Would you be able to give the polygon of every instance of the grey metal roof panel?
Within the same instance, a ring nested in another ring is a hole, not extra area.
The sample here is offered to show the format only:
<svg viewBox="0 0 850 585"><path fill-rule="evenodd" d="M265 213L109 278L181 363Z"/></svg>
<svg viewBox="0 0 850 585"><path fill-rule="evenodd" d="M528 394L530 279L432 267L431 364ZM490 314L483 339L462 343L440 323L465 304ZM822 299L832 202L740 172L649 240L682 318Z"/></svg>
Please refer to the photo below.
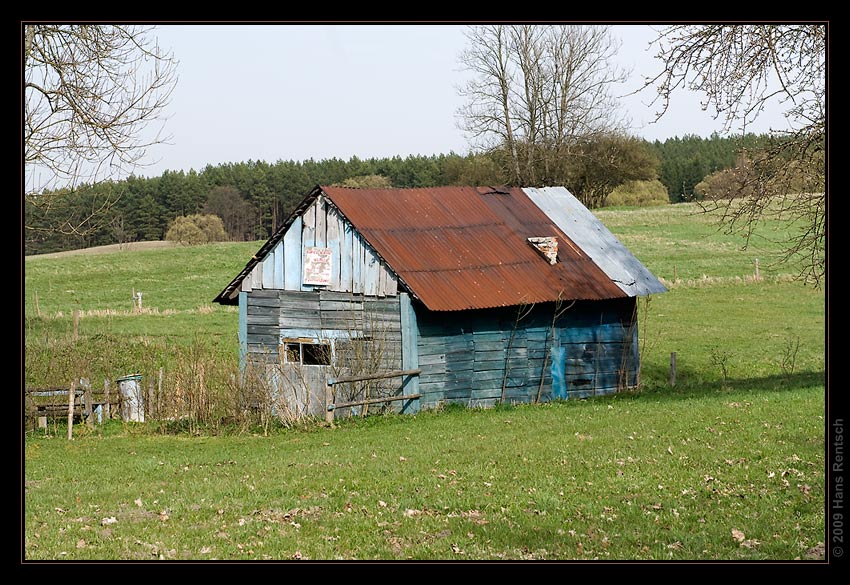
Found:
<svg viewBox="0 0 850 585"><path fill-rule="evenodd" d="M666 292L666 288L599 220L564 187L545 187L541 188L522 188L530 199L539 208L593 260L612 281L629 296L641 296Z"/></svg>

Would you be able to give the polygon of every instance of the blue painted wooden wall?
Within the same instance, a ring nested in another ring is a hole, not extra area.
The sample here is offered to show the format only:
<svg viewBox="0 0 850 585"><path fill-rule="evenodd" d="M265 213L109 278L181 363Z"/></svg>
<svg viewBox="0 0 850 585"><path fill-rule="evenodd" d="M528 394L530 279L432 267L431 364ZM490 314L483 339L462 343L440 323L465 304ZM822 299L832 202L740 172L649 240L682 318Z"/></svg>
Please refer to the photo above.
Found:
<svg viewBox="0 0 850 585"><path fill-rule="evenodd" d="M635 298L608 301L578 302L552 324L554 303L537 305L517 323L518 307L477 311L438 313L427 311L419 304L415 305L419 335L417 345L418 362L422 372L419 383L422 408L432 408L442 403L460 403L470 406L492 406L503 398L507 402L547 401L558 398L578 398L615 392L619 389L635 385L638 362L637 343L637 324L634 318Z"/></svg>

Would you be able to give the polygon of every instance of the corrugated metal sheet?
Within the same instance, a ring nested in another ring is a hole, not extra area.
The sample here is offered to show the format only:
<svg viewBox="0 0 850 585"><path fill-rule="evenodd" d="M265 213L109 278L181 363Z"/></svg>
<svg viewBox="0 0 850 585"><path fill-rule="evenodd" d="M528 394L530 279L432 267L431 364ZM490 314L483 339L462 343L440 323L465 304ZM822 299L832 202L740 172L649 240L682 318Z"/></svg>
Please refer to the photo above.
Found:
<svg viewBox="0 0 850 585"><path fill-rule="evenodd" d="M322 187L327 196L418 298L432 311L476 309L569 299L599 300L627 295L520 189L459 187L378 190ZM552 266L527 242L528 237L553 237L559 240L559 262Z"/></svg>
<svg viewBox="0 0 850 585"><path fill-rule="evenodd" d="M569 234L575 243L579 245L612 281L629 296L640 296L666 292L666 288L657 279L601 222L564 187L523 188L523 190L534 204L542 210L560 229Z"/></svg>

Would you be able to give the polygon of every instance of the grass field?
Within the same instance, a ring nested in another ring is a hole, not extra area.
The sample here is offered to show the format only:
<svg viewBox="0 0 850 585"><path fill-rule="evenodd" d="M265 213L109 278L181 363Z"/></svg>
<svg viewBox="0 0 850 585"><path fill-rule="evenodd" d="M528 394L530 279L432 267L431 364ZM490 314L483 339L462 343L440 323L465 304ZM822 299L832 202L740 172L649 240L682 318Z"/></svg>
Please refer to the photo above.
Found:
<svg viewBox="0 0 850 585"><path fill-rule="evenodd" d="M335 430L315 425L258 436L250 433L200 436L152 434L146 427L113 423L67 442L61 434L26 434L23 557L27 559L718 559L823 559L824 530L824 293L791 280L792 268L771 265L779 256L778 246L758 238L759 250L741 251L741 240L723 234L690 204L648 209L600 211L597 215L671 290L653 298L642 312L643 367L641 392L591 400L480 411L449 410L404 417L382 416L344 422ZM236 311L209 302L244 265L262 242L25 259L25 384L52 385L69 370L84 367L93 379L168 364L178 350L203 342L224 358L236 358ZM143 290L146 313L131 312L130 289ZM677 387L666 384L671 351L678 356ZM81 310L80 341L71 340L71 311ZM759 257L762 280L752 279L754 257ZM781 235L780 225L764 225L764 234Z"/></svg>

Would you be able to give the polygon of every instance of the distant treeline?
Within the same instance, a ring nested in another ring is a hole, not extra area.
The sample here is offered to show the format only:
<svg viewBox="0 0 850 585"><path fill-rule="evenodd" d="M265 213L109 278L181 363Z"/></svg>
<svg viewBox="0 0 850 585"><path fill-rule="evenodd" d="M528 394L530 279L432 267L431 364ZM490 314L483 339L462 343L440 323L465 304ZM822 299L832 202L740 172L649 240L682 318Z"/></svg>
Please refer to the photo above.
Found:
<svg viewBox="0 0 850 585"><path fill-rule="evenodd" d="M132 176L124 180L79 187L72 192L51 192L50 206L25 205L25 254L34 254L125 242L162 239L175 217L198 213L211 213L221 216L230 239L238 240L267 239L314 185L343 183L353 178L380 175L394 187L428 187L459 184L493 185L505 182L499 166L485 154L460 155L451 153L436 155L342 160L337 158L319 160L266 162L254 161L205 166L201 171L165 171L161 176L148 178ZM742 147L755 148L766 142L767 136L750 135L734 138L725 138L715 135L707 139L691 135L647 144L660 159L659 180L665 185L672 203L693 199L695 185L712 172L733 166ZM83 234L60 233L52 228L63 223L89 226Z"/></svg>

